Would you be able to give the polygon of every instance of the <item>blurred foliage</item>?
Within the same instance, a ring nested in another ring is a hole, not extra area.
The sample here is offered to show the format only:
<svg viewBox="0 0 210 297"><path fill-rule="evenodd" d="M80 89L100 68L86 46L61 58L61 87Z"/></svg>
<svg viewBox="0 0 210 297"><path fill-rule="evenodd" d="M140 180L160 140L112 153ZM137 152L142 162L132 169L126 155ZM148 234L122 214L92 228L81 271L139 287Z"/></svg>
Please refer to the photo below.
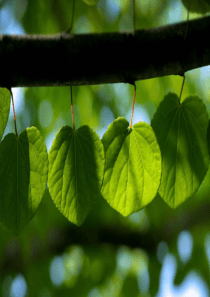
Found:
<svg viewBox="0 0 210 297"><path fill-rule="evenodd" d="M98 2L98 0L82 0L88 5L96 5Z"/></svg>
<svg viewBox="0 0 210 297"><path fill-rule="evenodd" d="M184 5L188 10L189 8L191 12L195 12L199 13L204 14L208 13L210 10L210 1L208 0L182 0L182 1Z"/></svg>
<svg viewBox="0 0 210 297"><path fill-rule="evenodd" d="M174 288L181 287L191 271L196 271L206 286L208 297L210 252L209 226L210 216L209 189L210 170L207 175L199 191L176 209L172 209L158 196L144 209L127 218L123 217L115 211L102 199L90 213L83 224L95 230L101 225L109 229L117 227L137 232L142 239L148 235L157 243L153 247L148 240L148 251L139 247L119 246L108 244L98 244L96 236L94 245L76 245L72 237L72 244L60 250L55 249L59 242L65 242L61 234L71 238L71 233L62 233L73 225L61 215L53 203L47 189L36 215L17 238L0 224L0 287L2 296L17 296L11 293L18 278L24 277L26 284L26 294L18 296L90 296L155 296L159 291L159 296L165 296L161 290L161 280L168 258L173 259L175 267L169 267L175 275L170 284ZM70 98L70 87L50 87L46 88L22 88L23 94L14 100L22 106L17 113L17 123L19 133L29 126L36 126L41 132L49 149L56 134L63 125L71 125ZM112 85L84 86L73 88L74 111L76 128L84 124L90 125L102 137L108 125L119 116L125 116L129 121L132 105L133 87L127 84L114 84ZM22 28L26 34L55 34L67 30L70 26L72 14L72 0L45 0L25 0L21 1L5 0L0 2L1 15L0 22L6 18L4 14L9 13ZM132 31L132 6L129 0L99 0L95 6L89 6L82 0L76 0L74 23L72 34ZM187 1L182 2L177 0L143 1L136 0L136 29L149 28L165 25L168 23L186 19L187 13L185 6ZM171 91L179 95L183 78L176 76L137 81L136 112L134 123L144 119L141 109L147 113L150 119L166 94ZM209 74L204 68L187 72L182 98L195 94L204 100L210 115L210 99ZM193 239L192 255L186 263L182 263L177 245L180 232L187 228ZM192 1L193 17L199 17L200 8L194 9L194 2L201 6L207 1ZM11 113L6 133L15 131ZM10 25L8 18L4 23ZM78 68L82 66L78 60Z"/></svg>

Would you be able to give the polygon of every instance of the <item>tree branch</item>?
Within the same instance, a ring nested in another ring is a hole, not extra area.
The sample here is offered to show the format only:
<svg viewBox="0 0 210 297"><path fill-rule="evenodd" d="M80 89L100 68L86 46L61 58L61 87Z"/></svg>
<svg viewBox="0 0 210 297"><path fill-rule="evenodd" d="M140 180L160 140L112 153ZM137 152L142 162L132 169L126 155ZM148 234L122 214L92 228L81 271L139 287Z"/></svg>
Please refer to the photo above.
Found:
<svg viewBox="0 0 210 297"><path fill-rule="evenodd" d="M86 85L102 84L123 82L126 83L133 83L134 81L169 75L182 75L187 71L204 66L210 65L210 39L208 38L210 25L210 16L189 21L187 35L185 40L186 22L179 23L157 28L147 29L136 31L134 37L132 32L117 33L87 34L73 35L66 33L62 33L55 35L0 35L0 48L1 64L0 87L26 87L49 86Z"/></svg>

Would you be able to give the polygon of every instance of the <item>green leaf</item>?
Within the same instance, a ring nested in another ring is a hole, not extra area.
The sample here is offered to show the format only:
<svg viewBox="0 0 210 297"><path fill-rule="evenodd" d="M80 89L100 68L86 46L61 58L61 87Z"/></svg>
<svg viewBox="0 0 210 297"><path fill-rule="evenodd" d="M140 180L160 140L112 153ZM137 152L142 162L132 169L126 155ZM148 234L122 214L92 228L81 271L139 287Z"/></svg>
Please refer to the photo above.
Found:
<svg viewBox="0 0 210 297"><path fill-rule="evenodd" d="M161 156L158 144L154 133L150 125L143 123L137 123L131 129L127 120L121 117L115 120L108 128L102 140L104 147L106 159L104 181L103 180L102 194L110 205L124 216L128 216L134 212L138 211L152 201L156 194L160 183L161 167Z"/></svg>
<svg viewBox="0 0 210 297"><path fill-rule="evenodd" d="M190 8L189 10L190 12L204 14L209 12L210 10L210 0L190 0ZM182 0L183 3L186 9L188 10L189 6L189 0Z"/></svg>
<svg viewBox="0 0 210 297"><path fill-rule="evenodd" d="M88 5L92 5L92 6L97 4L98 2L98 0L82 0Z"/></svg>
<svg viewBox="0 0 210 297"><path fill-rule="evenodd" d="M49 191L54 202L60 212L72 222L80 226L90 210L99 197L103 178L105 160L103 146L97 134L88 126L83 126L76 130L74 130L69 126L64 126L57 134L55 139L49 152L49 175L48 179Z"/></svg>
<svg viewBox="0 0 210 297"><path fill-rule="evenodd" d="M2 137L6 126L7 124L10 108L11 95L9 90L6 88L0 88L0 141Z"/></svg>
<svg viewBox="0 0 210 297"><path fill-rule="evenodd" d="M208 117L204 103L196 96L191 96L185 99L180 106L177 94L169 93L160 104L156 112L152 121L152 126L155 132L160 148L162 156L162 177L159 192L163 199L173 208L175 208L196 192L201 184L207 172L209 164L209 160L207 144L207 135Z"/></svg>
<svg viewBox="0 0 210 297"><path fill-rule="evenodd" d="M7 134L0 144L0 219L5 226L16 234L18 234L31 219L35 214L37 210L45 191L47 181L48 167L48 159L46 146L40 133L34 126L23 131L18 138L14 133Z"/></svg>

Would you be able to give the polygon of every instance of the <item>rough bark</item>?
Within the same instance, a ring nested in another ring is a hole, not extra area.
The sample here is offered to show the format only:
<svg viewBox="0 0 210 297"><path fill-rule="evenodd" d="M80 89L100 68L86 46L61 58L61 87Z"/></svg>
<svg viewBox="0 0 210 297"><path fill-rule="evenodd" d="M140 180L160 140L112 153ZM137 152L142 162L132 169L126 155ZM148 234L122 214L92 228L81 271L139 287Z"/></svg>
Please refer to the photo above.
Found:
<svg viewBox="0 0 210 297"><path fill-rule="evenodd" d="M210 25L210 16L189 21L188 27L186 22L179 23L156 28L147 29L136 31L135 36L130 32L94 34L87 34L73 35L65 33L61 33L56 35L0 35L0 48L1 64L0 87L27 87L50 86L83 85L88 85L114 83L124 82L129 83L140 80L169 75L181 75L190 70L204 66L210 65L210 39L208 38Z"/></svg>

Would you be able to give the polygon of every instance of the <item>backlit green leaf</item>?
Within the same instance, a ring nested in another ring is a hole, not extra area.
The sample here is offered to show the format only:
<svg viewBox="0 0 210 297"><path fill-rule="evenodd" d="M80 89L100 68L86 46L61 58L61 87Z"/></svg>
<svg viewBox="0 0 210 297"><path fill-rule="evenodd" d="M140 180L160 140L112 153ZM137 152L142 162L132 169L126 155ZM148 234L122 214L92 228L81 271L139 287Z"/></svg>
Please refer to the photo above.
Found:
<svg viewBox="0 0 210 297"><path fill-rule="evenodd" d="M49 191L55 204L62 214L72 222L78 225L81 225L100 193L104 171L104 161L105 163L103 146L97 134L88 126L83 126L76 130L74 130L68 126L64 126L57 134L55 139L49 152L49 175L48 179Z"/></svg>
<svg viewBox="0 0 210 297"><path fill-rule="evenodd" d="M8 89L6 88L0 88L0 141L2 137L7 123L9 114L10 108L11 95Z"/></svg>
<svg viewBox="0 0 210 297"><path fill-rule="evenodd" d="M48 170L48 159L46 146L40 133L34 126L23 131L18 138L14 133L7 134L0 144L0 219L5 226L16 234L18 234L31 219L35 214L43 196L46 187Z"/></svg>
<svg viewBox="0 0 210 297"><path fill-rule="evenodd" d="M152 121L152 126L154 130L161 150L162 158L162 174L159 192L162 197L171 207L175 208L196 192L201 184L206 174L209 164L209 160L207 144L207 137L208 117L204 103L196 96L188 96L180 106L177 94L169 93L160 104L156 112Z"/></svg>
<svg viewBox="0 0 210 297"><path fill-rule="evenodd" d="M124 216L128 216L134 212L138 211L152 201L156 194L160 183L161 167L161 156L158 144L154 133L150 125L143 122L135 124L132 128L129 128L129 122L124 118L118 118L109 126L102 140L104 147L106 159L104 181L103 180L102 194L110 205Z"/></svg>

